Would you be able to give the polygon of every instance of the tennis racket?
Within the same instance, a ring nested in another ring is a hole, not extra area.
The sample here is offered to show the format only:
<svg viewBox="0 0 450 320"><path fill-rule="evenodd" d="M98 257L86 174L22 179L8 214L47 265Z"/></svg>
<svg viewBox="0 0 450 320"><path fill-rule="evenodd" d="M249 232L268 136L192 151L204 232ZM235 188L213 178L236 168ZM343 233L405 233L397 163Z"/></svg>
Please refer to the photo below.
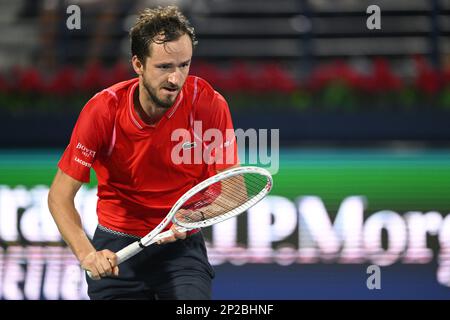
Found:
<svg viewBox="0 0 450 320"><path fill-rule="evenodd" d="M141 251L146 247L160 240L173 235L172 230L162 232L167 226L171 222L176 225L177 231L182 232L194 229L206 227L223 221L238 215L244 212L253 206L266 196L271 190L273 183L271 175L267 170L259 167L246 166L230 169L217 174L203 181L192 188L180 197L163 220L152 231L142 238L117 252L117 263L119 264L129 259ZM86 273L91 277L90 271Z"/></svg>

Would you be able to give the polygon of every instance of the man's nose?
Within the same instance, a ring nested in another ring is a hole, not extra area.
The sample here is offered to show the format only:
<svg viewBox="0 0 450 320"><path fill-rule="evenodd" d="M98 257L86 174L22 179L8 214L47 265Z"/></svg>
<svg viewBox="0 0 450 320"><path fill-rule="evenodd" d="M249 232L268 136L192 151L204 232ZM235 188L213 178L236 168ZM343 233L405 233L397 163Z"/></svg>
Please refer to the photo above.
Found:
<svg viewBox="0 0 450 320"><path fill-rule="evenodd" d="M174 85L177 85L178 87L181 77L180 72L177 70L176 70L170 74L168 78L168 82Z"/></svg>

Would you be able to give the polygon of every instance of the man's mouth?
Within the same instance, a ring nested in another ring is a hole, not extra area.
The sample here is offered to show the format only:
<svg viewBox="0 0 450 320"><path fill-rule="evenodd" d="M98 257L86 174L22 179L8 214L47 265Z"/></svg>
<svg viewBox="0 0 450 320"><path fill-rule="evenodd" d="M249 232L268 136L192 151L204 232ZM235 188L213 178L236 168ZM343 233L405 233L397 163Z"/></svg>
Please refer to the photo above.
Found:
<svg viewBox="0 0 450 320"><path fill-rule="evenodd" d="M163 87L164 90L168 91L173 93L174 92L178 91L178 88L168 87Z"/></svg>

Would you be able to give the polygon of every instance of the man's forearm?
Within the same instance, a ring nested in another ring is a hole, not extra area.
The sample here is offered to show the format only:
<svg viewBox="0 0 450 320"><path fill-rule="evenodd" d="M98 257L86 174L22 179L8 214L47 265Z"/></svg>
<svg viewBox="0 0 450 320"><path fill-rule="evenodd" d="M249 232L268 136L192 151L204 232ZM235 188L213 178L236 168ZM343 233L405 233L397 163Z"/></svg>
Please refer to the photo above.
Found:
<svg viewBox="0 0 450 320"><path fill-rule="evenodd" d="M80 216L73 204L69 204L54 200L50 196L49 201L49 209L64 240L69 246L74 254L80 262L84 259L84 257L95 250L83 229Z"/></svg>

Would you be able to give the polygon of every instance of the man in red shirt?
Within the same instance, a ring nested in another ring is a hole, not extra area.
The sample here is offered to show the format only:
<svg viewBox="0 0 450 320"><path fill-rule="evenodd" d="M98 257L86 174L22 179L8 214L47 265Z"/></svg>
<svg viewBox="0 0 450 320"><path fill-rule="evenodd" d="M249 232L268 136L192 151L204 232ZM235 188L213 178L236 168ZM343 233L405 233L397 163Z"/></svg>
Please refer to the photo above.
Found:
<svg viewBox="0 0 450 320"><path fill-rule="evenodd" d="M84 107L74 128L70 142L58 164L58 170L49 192L49 209L63 237L85 270L89 270L97 281L87 278L90 299L211 299L211 280L215 275L209 263L202 234L196 230L186 233L175 232L175 236L166 239L162 244L148 247L143 252L120 265L120 273L115 252L145 235L162 220L179 197L195 185L218 172L238 165L236 141L227 102L205 80L188 75L194 47L196 43L194 30L176 7L170 6L165 8L147 9L142 12L131 32L132 65L139 78L116 84L96 94ZM99 223L91 243L83 229L80 217L74 205L74 198L82 183L89 182L90 168L95 170L98 181L98 198L97 213ZM204 141L203 134L208 130L219 132L222 139Z"/></svg>

